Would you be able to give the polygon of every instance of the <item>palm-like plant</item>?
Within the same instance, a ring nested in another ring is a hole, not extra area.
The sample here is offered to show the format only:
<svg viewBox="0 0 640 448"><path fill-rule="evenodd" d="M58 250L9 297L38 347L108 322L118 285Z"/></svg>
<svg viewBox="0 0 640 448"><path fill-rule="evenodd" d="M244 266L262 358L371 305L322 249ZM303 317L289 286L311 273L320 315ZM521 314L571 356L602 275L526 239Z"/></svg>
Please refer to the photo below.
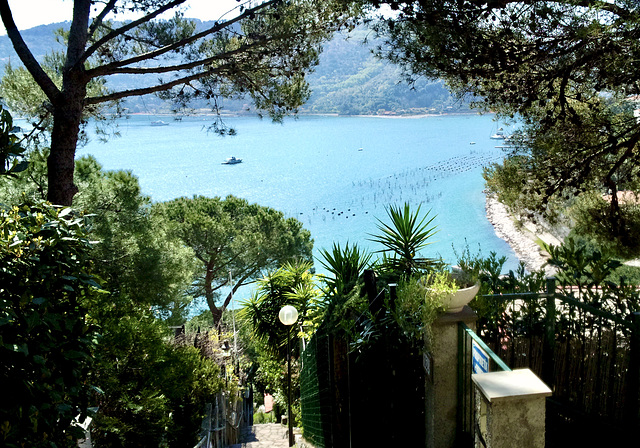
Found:
<svg viewBox="0 0 640 448"><path fill-rule="evenodd" d="M433 223L435 216L429 216L430 210L423 216L420 215L420 206L413 212L409 204L405 203L403 207L390 205L387 210L387 214L391 221L388 225L378 218L378 228L380 233L371 236L371 241L382 244L385 248L377 251L383 253L382 267L395 273L409 277L416 271L427 271L432 269L438 264L438 260L433 258L422 258L417 256L419 251L432 243L428 241L437 231Z"/></svg>
<svg viewBox="0 0 640 448"><path fill-rule="evenodd" d="M319 260L321 264L333 277L325 277L324 282L327 286L325 292L328 297L341 296L349 293L357 283L364 271L370 263L372 255L362 250L355 244L351 246L347 242L344 248L334 243L331 252L323 248L320 252L323 258Z"/></svg>
<svg viewBox="0 0 640 448"><path fill-rule="evenodd" d="M287 263L258 281L258 288L253 297L243 302L240 316L252 326L254 337L263 340L267 348L280 358L284 360L288 329L279 322L278 315L281 308L286 305L293 305L299 312L299 322L304 322L313 314L319 292L315 284L315 277L311 272L312 263L304 262ZM293 331L291 336L295 339L298 335L298 331Z"/></svg>

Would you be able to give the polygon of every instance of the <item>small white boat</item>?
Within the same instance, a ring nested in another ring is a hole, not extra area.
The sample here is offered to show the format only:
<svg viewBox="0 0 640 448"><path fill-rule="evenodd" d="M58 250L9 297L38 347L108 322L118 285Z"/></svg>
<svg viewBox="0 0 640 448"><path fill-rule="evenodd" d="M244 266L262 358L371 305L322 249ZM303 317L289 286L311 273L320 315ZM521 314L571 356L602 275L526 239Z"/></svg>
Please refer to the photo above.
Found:
<svg viewBox="0 0 640 448"><path fill-rule="evenodd" d="M495 134L491 135L490 139L506 139L507 137L506 133L505 135L502 128L500 128Z"/></svg>
<svg viewBox="0 0 640 448"><path fill-rule="evenodd" d="M170 124L161 120L157 120L159 121L153 121L150 123L152 127L153 126L167 126Z"/></svg>
<svg viewBox="0 0 640 448"><path fill-rule="evenodd" d="M242 159L239 159L233 156L231 157L226 159L222 164L237 164L242 163Z"/></svg>

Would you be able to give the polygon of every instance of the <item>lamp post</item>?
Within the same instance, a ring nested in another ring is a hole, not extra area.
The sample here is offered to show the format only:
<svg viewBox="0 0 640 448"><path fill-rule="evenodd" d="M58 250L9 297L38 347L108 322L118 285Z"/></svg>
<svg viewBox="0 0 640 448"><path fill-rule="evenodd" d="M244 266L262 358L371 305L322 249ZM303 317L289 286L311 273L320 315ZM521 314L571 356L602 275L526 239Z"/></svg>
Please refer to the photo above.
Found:
<svg viewBox="0 0 640 448"><path fill-rule="evenodd" d="M291 326L298 320L298 312L294 306L286 305L279 311L279 319L287 328L287 361L288 371L287 369L288 377L288 400L287 419L288 423L289 445L290 447L294 445L293 425L291 411L291 403L292 399L291 394L291 364L290 341Z"/></svg>

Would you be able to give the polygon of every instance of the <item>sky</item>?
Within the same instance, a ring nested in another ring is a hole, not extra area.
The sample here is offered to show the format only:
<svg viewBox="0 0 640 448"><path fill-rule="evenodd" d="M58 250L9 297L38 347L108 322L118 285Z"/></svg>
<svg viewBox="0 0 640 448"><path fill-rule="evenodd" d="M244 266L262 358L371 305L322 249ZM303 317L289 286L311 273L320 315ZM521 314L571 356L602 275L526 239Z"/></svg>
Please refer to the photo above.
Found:
<svg viewBox="0 0 640 448"><path fill-rule="evenodd" d="M61 22L70 20L73 7L73 0L9 0L9 4L12 10L14 20L19 29L27 29L38 25ZM219 18L226 12L240 4L235 0L189 0L185 3L189 6L184 16L191 18L197 18L203 20L215 20ZM0 34L6 34L4 27L0 25Z"/></svg>

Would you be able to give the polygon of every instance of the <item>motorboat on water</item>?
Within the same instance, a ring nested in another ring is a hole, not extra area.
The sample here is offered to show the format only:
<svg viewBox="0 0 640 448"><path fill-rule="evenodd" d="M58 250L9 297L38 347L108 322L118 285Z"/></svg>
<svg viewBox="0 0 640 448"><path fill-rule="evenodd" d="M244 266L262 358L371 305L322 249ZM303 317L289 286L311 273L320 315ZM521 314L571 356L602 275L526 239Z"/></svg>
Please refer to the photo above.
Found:
<svg viewBox="0 0 640 448"><path fill-rule="evenodd" d="M221 164L237 164L242 163L242 159L237 158L233 156L228 158Z"/></svg>
<svg viewBox="0 0 640 448"><path fill-rule="evenodd" d="M170 124L162 120L156 120L158 121L153 121L150 123L152 127L153 126L167 126Z"/></svg>

